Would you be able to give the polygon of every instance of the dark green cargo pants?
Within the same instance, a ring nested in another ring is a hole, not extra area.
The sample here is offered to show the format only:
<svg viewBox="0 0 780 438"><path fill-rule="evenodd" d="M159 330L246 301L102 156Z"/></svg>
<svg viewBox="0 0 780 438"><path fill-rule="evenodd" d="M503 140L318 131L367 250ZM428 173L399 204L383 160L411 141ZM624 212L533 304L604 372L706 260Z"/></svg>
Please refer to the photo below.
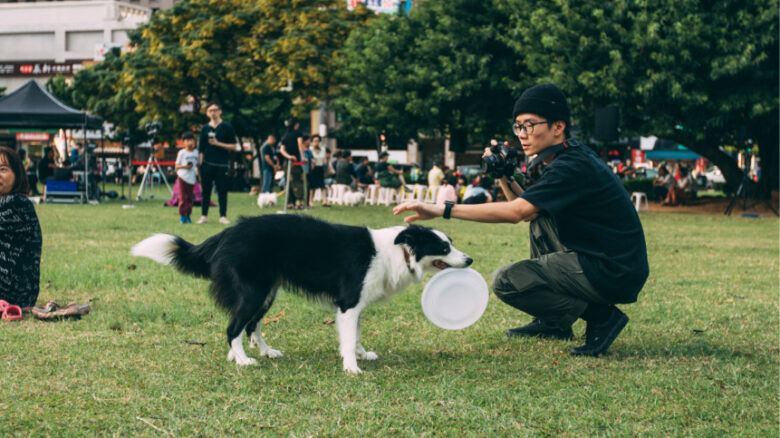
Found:
<svg viewBox="0 0 780 438"><path fill-rule="evenodd" d="M567 329L582 315L589 303L614 304L595 290L584 274L576 253L563 246L559 240L554 222L547 214L541 214L529 225L531 250L531 259L503 266L494 272L492 282L493 290L497 297L506 303L535 317Z"/></svg>

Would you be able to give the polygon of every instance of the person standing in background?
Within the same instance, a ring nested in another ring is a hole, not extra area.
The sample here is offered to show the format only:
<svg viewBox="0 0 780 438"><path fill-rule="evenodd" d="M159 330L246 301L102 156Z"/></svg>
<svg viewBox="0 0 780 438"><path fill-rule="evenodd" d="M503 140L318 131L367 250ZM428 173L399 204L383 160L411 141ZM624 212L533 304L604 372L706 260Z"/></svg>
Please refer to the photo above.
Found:
<svg viewBox="0 0 780 438"><path fill-rule="evenodd" d="M217 103L209 103L205 109L210 121L202 127L199 142L200 161L201 169L202 196L201 217L197 223L202 224L208 223L208 212L210 204L212 190L215 185L217 190L220 216L219 222L226 225L230 223L226 216L227 212L228 169L229 155L230 151L239 151L240 147L233 126L221 118L222 111Z"/></svg>
<svg viewBox="0 0 780 438"><path fill-rule="evenodd" d="M261 193L271 193L273 189L274 176L275 172L281 169L281 167L276 155L276 148L277 140L275 134L269 134L266 141L262 145L260 153L262 176L262 186Z"/></svg>
<svg viewBox="0 0 780 438"><path fill-rule="evenodd" d="M287 121L287 131L281 140L281 144L280 151L286 160L291 160L294 162L300 162L304 160L305 152L304 137L300 130L300 122L293 118ZM290 171L290 186L291 192L288 196L288 209L294 201L295 209L303 209L302 201L304 196L303 189L303 185L304 171L302 166L297 166L293 164Z"/></svg>
<svg viewBox="0 0 780 438"><path fill-rule="evenodd" d="M178 209L180 216L180 224L187 224L192 222L190 217L194 200L193 192L197 179L197 171L198 153L195 149L195 139L192 132L186 131L181 138L184 144L184 148L179 151L175 162L175 166L177 173L179 193L179 200Z"/></svg>

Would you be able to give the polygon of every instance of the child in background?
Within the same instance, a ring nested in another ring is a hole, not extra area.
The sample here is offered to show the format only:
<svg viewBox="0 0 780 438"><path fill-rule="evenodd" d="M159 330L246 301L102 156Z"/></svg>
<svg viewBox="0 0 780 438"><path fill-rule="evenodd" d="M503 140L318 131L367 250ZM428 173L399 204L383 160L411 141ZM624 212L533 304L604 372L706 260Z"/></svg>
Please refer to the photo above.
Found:
<svg viewBox="0 0 780 438"><path fill-rule="evenodd" d="M178 195L179 199L178 209L180 216L180 223L183 224L191 223L191 214L194 200L193 191L194 186L197 181L197 173L198 153L195 149L195 142L194 133L187 131L181 137L184 144L184 148L180 150L176 158L175 167L177 174L179 191Z"/></svg>
<svg viewBox="0 0 780 438"><path fill-rule="evenodd" d="M457 184L457 177L451 175L444 179L443 185L439 189L437 195L436 204L444 205L444 203L448 201L450 202L457 203L458 201L458 196L455 189L455 185Z"/></svg>

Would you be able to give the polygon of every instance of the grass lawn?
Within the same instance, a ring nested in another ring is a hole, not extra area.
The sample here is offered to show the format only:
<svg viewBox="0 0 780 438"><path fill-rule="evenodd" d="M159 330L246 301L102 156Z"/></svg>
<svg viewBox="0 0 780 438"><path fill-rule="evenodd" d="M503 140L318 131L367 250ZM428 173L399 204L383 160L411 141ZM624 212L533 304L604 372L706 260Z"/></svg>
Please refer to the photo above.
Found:
<svg viewBox="0 0 780 438"><path fill-rule="evenodd" d="M177 211L158 200L138 202L135 209L122 209L122 200L96 205L37 205L44 237L39 304L49 300L91 302L92 312L80 321L40 322L28 316L20 323L0 322L0 435L5 436L327 436L566 436L603 435L778 436L778 277L778 220L689 214L645 213L641 216L647 238L651 275L637 303L621 307L632 320L603 358L572 358L567 351L583 342L584 323L575 324L576 341L508 340L503 331L531 320L493 297L481 320L463 331L444 331L427 322L419 305L424 283L366 311L363 326L363 344L380 355L377 362L361 362L362 376L342 372L332 312L291 294L282 294L269 312L264 338L285 357L242 368L226 361L226 315L216 309L207 293L207 282L178 274L171 268L128 255L130 246L155 232L175 233L197 244L224 227L216 223L216 208L208 225L179 225ZM449 234L458 248L475 258L474 268L488 278L496 267L528 257L527 225L489 225L437 219L426 223ZM314 209L310 214L332 221L378 228L400 224L387 207ZM230 193L229 218L275 212L275 208L260 210L249 195Z"/></svg>

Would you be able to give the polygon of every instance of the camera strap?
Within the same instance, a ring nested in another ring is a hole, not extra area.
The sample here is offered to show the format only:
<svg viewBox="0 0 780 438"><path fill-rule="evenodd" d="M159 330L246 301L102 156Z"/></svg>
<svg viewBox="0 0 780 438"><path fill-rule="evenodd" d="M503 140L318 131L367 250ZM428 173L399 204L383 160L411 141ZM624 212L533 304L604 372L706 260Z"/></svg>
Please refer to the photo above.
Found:
<svg viewBox="0 0 780 438"><path fill-rule="evenodd" d="M526 188L535 183L541 175L542 166L543 162L551 156L560 152L569 147L567 143L565 142L547 148L538 154L527 166L524 174L525 178L525 188Z"/></svg>
<svg viewBox="0 0 780 438"><path fill-rule="evenodd" d="M547 148L542 151L531 161L527 167L528 171L529 172L538 166L551 156L558 153L567 148L568 148L568 144L564 141L564 142Z"/></svg>

